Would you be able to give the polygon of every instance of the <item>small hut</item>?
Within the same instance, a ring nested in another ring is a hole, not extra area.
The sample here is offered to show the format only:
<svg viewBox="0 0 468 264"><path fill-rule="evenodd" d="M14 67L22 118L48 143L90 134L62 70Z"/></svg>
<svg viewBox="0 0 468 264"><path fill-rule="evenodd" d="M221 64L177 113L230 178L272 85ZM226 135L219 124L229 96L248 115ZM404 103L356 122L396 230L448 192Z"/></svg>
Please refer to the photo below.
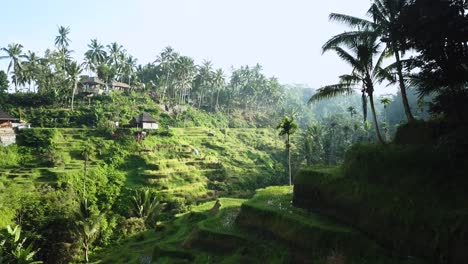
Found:
<svg viewBox="0 0 468 264"><path fill-rule="evenodd" d="M5 111L0 110L0 127L13 127L13 122L19 122L19 118L15 118L4 112Z"/></svg>
<svg viewBox="0 0 468 264"><path fill-rule="evenodd" d="M103 81L96 77L93 77L83 76L83 78L80 82L81 90L82 93L97 95L98 95L102 94L106 85Z"/></svg>
<svg viewBox="0 0 468 264"><path fill-rule="evenodd" d="M130 89L130 85L129 85L125 83L114 81L112 83L112 89L117 90L124 91L128 91Z"/></svg>
<svg viewBox="0 0 468 264"><path fill-rule="evenodd" d="M19 123L19 119L13 117L6 113L1 110L0 111L0 146L7 146L15 143L16 141L16 136L15 132L13 128L15 123Z"/></svg>
<svg viewBox="0 0 468 264"><path fill-rule="evenodd" d="M133 118L133 123L134 123L136 127L146 129L158 129L158 125L156 119L154 118L149 114L145 112L143 112L143 113Z"/></svg>

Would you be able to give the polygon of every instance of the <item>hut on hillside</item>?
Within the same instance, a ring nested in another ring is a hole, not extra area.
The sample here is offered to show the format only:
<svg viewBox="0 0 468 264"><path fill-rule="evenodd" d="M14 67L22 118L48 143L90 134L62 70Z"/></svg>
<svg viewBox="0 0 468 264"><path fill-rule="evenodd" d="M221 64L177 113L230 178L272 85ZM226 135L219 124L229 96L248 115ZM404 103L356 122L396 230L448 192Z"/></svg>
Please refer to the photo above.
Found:
<svg viewBox="0 0 468 264"><path fill-rule="evenodd" d="M122 82L113 81L112 84L112 89L117 90L123 91L127 91L131 88L130 85L127 84Z"/></svg>
<svg viewBox="0 0 468 264"><path fill-rule="evenodd" d="M15 132L13 128L15 123L17 124L20 120L17 118L13 117L1 110L0 111L0 146L7 146L16 143L16 136Z"/></svg>
<svg viewBox="0 0 468 264"><path fill-rule="evenodd" d="M102 94L104 91L106 84L105 82L96 77L93 77L83 76L82 79L79 84L80 86L80 92L87 94L98 95Z"/></svg>
<svg viewBox="0 0 468 264"><path fill-rule="evenodd" d="M158 127L157 120L154 118L149 114L145 112L143 112L143 113L139 115L134 117L132 121L133 125L139 128L146 129L158 129Z"/></svg>
<svg viewBox="0 0 468 264"><path fill-rule="evenodd" d="M13 127L13 123L15 123L19 122L19 118L12 117L12 116L1 110L0 111L0 127L8 127L12 128Z"/></svg>

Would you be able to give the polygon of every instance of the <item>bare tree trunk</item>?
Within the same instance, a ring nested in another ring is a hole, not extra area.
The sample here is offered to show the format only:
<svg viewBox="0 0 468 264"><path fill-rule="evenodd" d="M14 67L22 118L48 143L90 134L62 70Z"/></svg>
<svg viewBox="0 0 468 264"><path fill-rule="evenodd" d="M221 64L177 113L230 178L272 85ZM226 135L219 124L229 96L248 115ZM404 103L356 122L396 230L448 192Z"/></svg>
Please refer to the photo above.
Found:
<svg viewBox="0 0 468 264"><path fill-rule="evenodd" d="M85 262L88 263L89 263L89 255L88 250L89 252L88 247L86 244L84 248L85 252Z"/></svg>
<svg viewBox="0 0 468 264"><path fill-rule="evenodd" d="M74 97L77 87L77 83L75 80L74 86L72 92L71 105L71 109L73 112L74 108Z"/></svg>
<svg viewBox="0 0 468 264"><path fill-rule="evenodd" d="M289 183L290 187L292 184L292 180L291 165L290 148L290 136L291 135L287 134L287 146L288 162L288 169Z"/></svg>
<svg viewBox="0 0 468 264"><path fill-rule="evenodd" d="M408 122L408 123L412 123L415 122L414 116L412 115L411 111L407 97L406 89L403 77L402 71L402 67L399 52L398 50L394 49L394 52L397 65L397 72L398 74L400 91L402 96L402 100L405 112Z"/></svg>
<svg viewBox="0 0 468 264"><path fill-rule="evenodd" d="M372 91L371 93L368 93L372 111L374 124L377 136L380 143L385 144L385 142L383 139L379 129L376 113L374 105L373 95Z"/></svg>

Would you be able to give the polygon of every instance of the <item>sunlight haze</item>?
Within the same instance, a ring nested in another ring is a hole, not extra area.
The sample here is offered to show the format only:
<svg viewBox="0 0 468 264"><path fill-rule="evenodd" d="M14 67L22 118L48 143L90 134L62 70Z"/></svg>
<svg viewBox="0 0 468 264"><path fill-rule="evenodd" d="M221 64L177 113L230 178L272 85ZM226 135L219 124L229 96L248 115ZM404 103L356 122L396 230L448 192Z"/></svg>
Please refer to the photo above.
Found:
<svg viewBox="0 0 468 264"><path fill-rule="evenodd" d="M181 54L193 57L198 64L205 60L211 60L215 67L222 67L228 75L232 66L262 64L266 76L277 76L282 83L301 83L316 88L326 84L336 83L338 75L349 72L349 68L332 53L321 54L321 45L333 35L345 31L346 26L328 21L328 13L337 12L363 17L369 5L369 0L343 1L336 0L321 2L292 0L292 1L265 0L247 1L192 0L158 1L141 0L131 1L50 1L5 1L0 19L0 47L4 47L13 42L22 43L25 51L30 50L42 53L47 48L53 47L58 25L71 26L71 48L76 59L81 60L91 38L96 38L105 45L115 41L124 46L127 51L138 59L138 64L153 62L160 51L167 46L171 46ZM1 60L0 68L6 70L8 60ZM21 19L16 18L21 9ZM378 93L386 93L380 89Z"/></svg>

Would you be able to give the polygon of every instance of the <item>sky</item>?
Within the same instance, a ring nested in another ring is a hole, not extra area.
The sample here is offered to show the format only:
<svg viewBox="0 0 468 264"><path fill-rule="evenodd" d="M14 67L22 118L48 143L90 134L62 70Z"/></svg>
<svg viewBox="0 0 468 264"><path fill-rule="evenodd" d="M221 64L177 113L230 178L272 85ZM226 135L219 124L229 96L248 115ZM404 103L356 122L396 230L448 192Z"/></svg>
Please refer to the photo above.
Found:
<svg viewBox="0 0 468 264"><path fill-rule="evenodd" d="M105 45L115 41L124 46L128 53L137 58L139 64L152 63L164 47L171 46L180 53L194 58L196 63L201 63L205 60L210 60L216 68L223 68L228 76L234 66L262 64L266 76L276 76L282 84L305 84L314 88L337 82L339 74L349 73L350 68L331 52L322 55L321 47L324 42L334 35L346 31L346 26L328 21L328 15L332 12L342 13L363 17L370 4L370 0L355 0L351 1L337 0L319 1L303 0L123 0L2 0L2 11L0 17L0 47L4 47L11 43L22 43L25 51L29 50L43 53L45 49L53 47L58 26L69 26L71 30L70 39L74 57L80 61L91 39L96 38ZM0 69L6 70L8 63L4 59L0 64ZM392 88L382 87L379 92L384 93L391 92Z"/></svg>

